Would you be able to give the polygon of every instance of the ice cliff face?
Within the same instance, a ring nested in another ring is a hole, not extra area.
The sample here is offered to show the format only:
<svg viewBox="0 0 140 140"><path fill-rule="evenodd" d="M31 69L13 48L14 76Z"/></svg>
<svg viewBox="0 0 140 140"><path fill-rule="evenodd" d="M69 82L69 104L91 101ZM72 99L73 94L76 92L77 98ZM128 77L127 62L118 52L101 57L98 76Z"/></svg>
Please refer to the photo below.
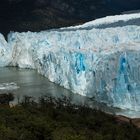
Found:
<svg viewBox="0 0 140 140"><path fill-rule="evenodd" d="M3 67L8 65L11 60L11 55L12 51L11 50L11 46L10 48L4 37L1 33L0 35L0 67Z"/></svg>
<svg viewBox="0 0 140 140"><path fill-rule="evenodd" d="M8 44L4 39L2 35L0 37L0 65L3 66L11 65L12 66L17 66L23 68L31 68L35 69L40 73L45 76L51 81L56 83L76 93L89 97L93 97L100 102L104 102L109 105L132 110L136 110L140 111L140 25L139 27L140 19L140 14L133 14L129 15L125 15L105 18L90 22L80 26L47 31L36 33L29 32L25 33L10 33L8 36ZM121 26L119 25L121 22Z"/></svg>

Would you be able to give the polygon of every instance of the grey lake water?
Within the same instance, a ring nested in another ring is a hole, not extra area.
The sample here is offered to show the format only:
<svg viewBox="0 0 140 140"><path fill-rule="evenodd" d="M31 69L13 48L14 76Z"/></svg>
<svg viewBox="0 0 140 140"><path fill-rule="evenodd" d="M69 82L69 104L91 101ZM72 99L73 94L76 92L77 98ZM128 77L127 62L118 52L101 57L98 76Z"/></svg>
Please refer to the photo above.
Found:
<svg viewBox="0 0 140 140"><path fill-rule="evenodd" d="M119 114L134 118L136 118L134 117L140 118L140 112L135 112L127 110L122 110L111 107L109 107L102 103L98 103L93 99L87 98L89 97L80 96L79 94L75 94L64 88L57 85L51 82L46 78L43 76L39 74L34 70L26 69L21 69L9 67L5 67L7 68L0 68L0 94L9 92L14 94L15 98L15 100L11 103L14 104L15 104L19 101L17 100L22 100L24 96L30 96L34 98L35 99L39 99L37 98L46 95L44 96L49 96L57 98L63 98L64 96L69 99L71 103L79 105L86 105L93 108L102 110L102 111L113 114Z"/></svg>

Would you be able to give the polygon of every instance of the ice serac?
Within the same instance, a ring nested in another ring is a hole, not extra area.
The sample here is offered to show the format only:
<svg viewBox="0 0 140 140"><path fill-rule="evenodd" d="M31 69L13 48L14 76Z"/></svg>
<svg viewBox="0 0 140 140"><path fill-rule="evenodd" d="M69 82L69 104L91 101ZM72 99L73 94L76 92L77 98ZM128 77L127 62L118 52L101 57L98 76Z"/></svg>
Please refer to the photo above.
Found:
<svg viewBox="0 0 140 140"><path fill-rule="evenodd" d="M18 66L22 68L31 68L35 69L40 73L45 76L51 81L56 83L70 90L75 93L90 97L94 97L97 101L106 103L109 105L121 108L129 109L133 110L140 111L140 23L140 13L136 14L132 14L110 17L108 17L90 22L80 26L65 28L54 30L45 31L37 33L28 32L24 33L10 33L8 36L8 44L12 49L11 61L9 64L13 66Z"/></svg>

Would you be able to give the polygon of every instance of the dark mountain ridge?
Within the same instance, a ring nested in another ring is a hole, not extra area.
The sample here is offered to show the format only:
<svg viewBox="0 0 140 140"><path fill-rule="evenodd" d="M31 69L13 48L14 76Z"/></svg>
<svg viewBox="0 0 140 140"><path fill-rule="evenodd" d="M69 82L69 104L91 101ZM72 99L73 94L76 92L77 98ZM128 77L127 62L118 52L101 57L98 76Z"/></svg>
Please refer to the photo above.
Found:
<svg viewBox="0 0 140 140"><path fill-rule="evenodd" d="M83 23L91 20L109 15L119 14L124 11L128 8L130 10L136 10L138 9L140 5L137 4L139 2L136 0L134 0L137 6L136 8L134 4L132 8L130 8L126 6L123 11L123 9L122 8L126 0L123 1L123 4L118 2L121 0L111 0L113 1L107 0L50 0L1 0L0 7L0 32L1 32L6 35L10 30L15 31L29 31L27 30L33 31L37 31L67 26L75 25ZM132 2L132 0L129 1ZM113 8L116 7L118 8Z"/></svg>

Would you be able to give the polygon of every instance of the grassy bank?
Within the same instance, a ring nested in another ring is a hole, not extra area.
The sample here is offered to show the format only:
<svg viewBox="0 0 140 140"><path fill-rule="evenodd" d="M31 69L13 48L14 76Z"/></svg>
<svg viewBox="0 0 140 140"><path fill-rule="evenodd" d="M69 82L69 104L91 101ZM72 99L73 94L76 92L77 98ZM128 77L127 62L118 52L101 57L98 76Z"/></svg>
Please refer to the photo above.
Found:
<svg viewBox="0 0 140 140"><path fill-rule="evenodd" d="M29 97L25 97L23 101L17 105L11 108L7 105L1 104L0 109L0 140L140 140L140 130L130 124L121 124L117 122L113 116L104 113L100 111L93 110L83 106L83 107L71 105L67 99L59 100L53 99L48 97L44 97L40 98L38 104Z"/></svg>

